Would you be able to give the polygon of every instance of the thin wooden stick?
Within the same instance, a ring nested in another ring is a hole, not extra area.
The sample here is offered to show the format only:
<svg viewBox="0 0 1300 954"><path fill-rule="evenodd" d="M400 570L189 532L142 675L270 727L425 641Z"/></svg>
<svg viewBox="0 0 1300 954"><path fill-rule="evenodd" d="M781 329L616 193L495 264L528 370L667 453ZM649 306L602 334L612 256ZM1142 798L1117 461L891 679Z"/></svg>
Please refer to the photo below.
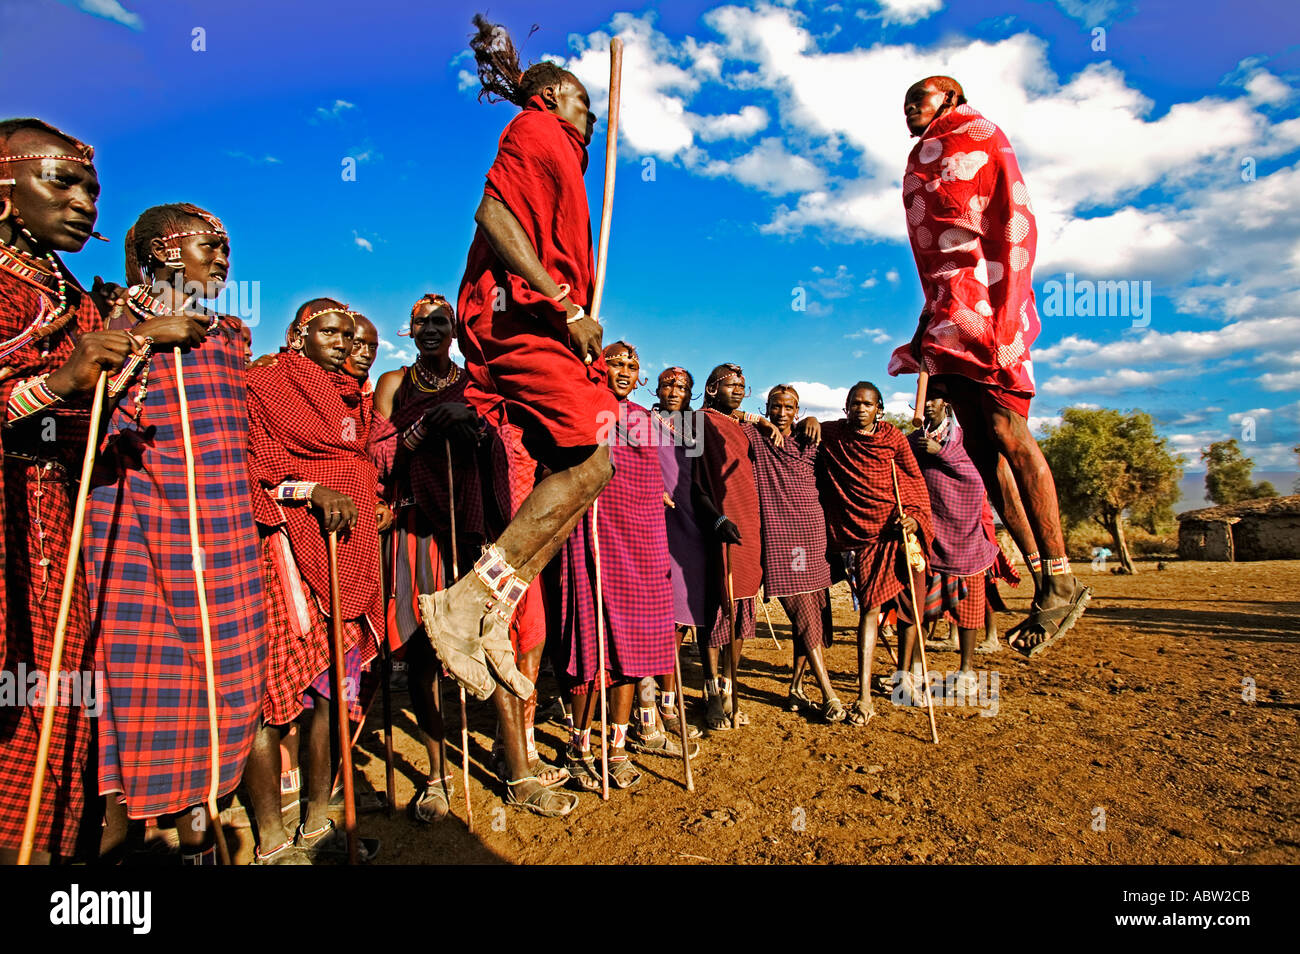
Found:
<svg viewBox="0 0 1300 954"><path fill-rule="evenodd" d="M676 682L678 693L677 708L686 788L688 792L694 792L695 788L689 752L689 745L685 698L680 658L680 648L674 637L674 658Z"/></svg>
<svg viewBox="0 0 1300 954"><path fill-rule="evenodd" d="M921 629L923 616L920 603L917 596L913 569L907 555L907 542L911 535L904 530L904 557L913 611L913 619L922 667L923 692L926 700L933 744L939 743L932 698L929 689L928 672L925 655L924 641ZM891 471L900 518L905 516L897 474L897 467L891 459ZM903 660L900 654L904 644L900 625L900 639L898 665L901 671Z"/></svg>
<svg viewBox="0 0 1300 954"><path fill-rule="evenodd" d="M739 728L739 694L736 675L738 650L737 627L733 581L730 559L730 543L724 543L724 569L725 569L730 630L729 661L729 672L732 706L731 721L733 730Z"/></svg>
<svg viewBox="0 0 1300 954"><path fill-rule="evenodd" d="M927 399L929 372L923 369L919 371L912 423L914 427L921 427L924 421L924 405Z"/></svg>
<svg viewBox="0 0 1300 954"><path fill-rule="evenodd" d="M606 141L606 156L601 218L593 293L590 315L594 321L599 321L605 283L616 173L618 131L621 97L621 73L623 46L621 39L613 38L610 42L610 76ZM598 652L598 675L602 724L601 745L602 799L609 800L608 757L608 715L605 679L605 643L601 572L599 550L597 502L593 500L591 507L593 548L595 567L595 592Z"/></svg>
<svg viewBox="0 0 1300 954"><path fill-rule="evenodd" d="M41 730L28 805L17 861L19 865L30 865L53 728L54 708L50 694L58 685L66 632L80 559L86 506L94 463L98 448L99 427L104 401L107 372L101 370L95 386L90 416L90 426L76 500L64 580L51 650L50 666L47 675Z"/></svg>
<svg viewBox="0 0 1300 954"><path fill-rule="evenodd" d="M465 800L467 829L472 833L473 826L472 806L470 796L470 777L468 763L468 745L467 700L464 685L459 685L459 699L461 722L461 765ZM449 499L449 512L453 581L459 578L458 559L458 546L456 534L454 481L450 439L444 439L447 463ZM442 771L445 775L445 722L443 732L443 766ZM440 679L440 674L435 670L435 679Z"/></svg>
<svg viewBox="0 0 1300 954"><path fill-rule="evenodd" d="M392 672L392 650L385 633L382 650L382 700L384 724L384 737L386 780L385 812L387 817L392 818L394 814L395 786L395 775L392 718L391 678Z"/></svg>
<svg viewBox="0 0 1300 954"><path fill-rule="evenodd" d="M605 175L593 297L589 312L593 320L599 321L603 299L616 172L617 144L621 97L621 73L623 46L621 39L613 38L610 42L610 78L606 143Z"/></svg>
<svg viewBox="0 0 1300 954"><path fill-rule="evenodd" d="M767 606L767 602L765 598L759 598L763 611L770 635L778 651L782 650L782 645L776 636Z"/></svg>
<svg viewBox="0 0 1300 954"><path fill-rule="evenodd" d="M359 861L357 819L351 751L352 736L350 730L345 668L344 629L337 547L338 543L337 530L328 533L328 561L333 659L334 703L337 715L340 756L340 770L343 782L344 812L349 864L356 865Z"/></svg>
<svg viewBox="0 0 1300 954"><path fill-rule="evenodd" d="M173 348L186 471L188 516L193 570L195 579L202 636L210 743L209 747L210 777L207 806L213 827L219 863L227 866L231 864L228 847L220 823L217 802L220 773L220 764L217 707L210 621L207 599L204 569L205 555L200 539L196 494L196 477L187 393L185 388L181 347Z"/></svg>
<svg viewBox="0 0 1300 954"><path fill-rule="evenodd" d="M591 519L594 561L595 565L595 611L596 615L598 660L597 677L599 684L600 706L602 724L601 741L602 799L609 800L608 758L608 730L609 726L605 678L605 645L604 614L598 524L598 501L593 501L591 507Z"/></svg>

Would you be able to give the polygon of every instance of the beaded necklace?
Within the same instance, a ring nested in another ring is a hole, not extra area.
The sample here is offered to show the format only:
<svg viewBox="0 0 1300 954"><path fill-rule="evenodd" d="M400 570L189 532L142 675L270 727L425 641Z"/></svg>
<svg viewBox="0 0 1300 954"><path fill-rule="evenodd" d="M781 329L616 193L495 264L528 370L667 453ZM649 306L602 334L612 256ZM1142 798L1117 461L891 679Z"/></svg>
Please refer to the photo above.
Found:
<svg viewBox="0 0 1300 954"><path fill-rule="evenodd" d="M425 393L436 393L448 387L459 378L459 368L455 363L451 364L450 370L444 378L434 375L430 378L424 377L427 372L423 369L418 359L409 367L408 376L417 389Z"/></svg>
<svg viewBox="0 0 1300 954"><path fill-rule="evenodd" d="M63 327L71 317L67 284L57 259L52 252L45 252L44 261L0 240L0 269L48 294L57 295L58 305L51 313L44 294L41 299L41 308L33 322L16 336L0 344L0 361L15 352L34 339L42 339L42 355L48 355L48 337ZM22 232L34 243L29 232L23 227Z"/></svg>

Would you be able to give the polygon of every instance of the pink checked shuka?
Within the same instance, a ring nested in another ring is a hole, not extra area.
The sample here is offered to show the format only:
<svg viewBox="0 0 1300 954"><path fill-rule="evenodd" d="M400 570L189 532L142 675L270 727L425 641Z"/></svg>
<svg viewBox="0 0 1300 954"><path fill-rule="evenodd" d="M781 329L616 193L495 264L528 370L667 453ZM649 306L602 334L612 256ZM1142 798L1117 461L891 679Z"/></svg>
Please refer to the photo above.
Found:
<svg viewBox="0 0 1300 954"><path fill-rule="evenodd" d="M925 368L932 374L956 374L1006 392L1026 409L1035 389L1029 349L1041 329L1030 278L1038 234L1027 190L1014 153L1003 131L966 104L936 118L909 156L902 188L910 242L931 316L921 342ZM894 351L888 370L893 375L919 371L907 345Z"/></svg>

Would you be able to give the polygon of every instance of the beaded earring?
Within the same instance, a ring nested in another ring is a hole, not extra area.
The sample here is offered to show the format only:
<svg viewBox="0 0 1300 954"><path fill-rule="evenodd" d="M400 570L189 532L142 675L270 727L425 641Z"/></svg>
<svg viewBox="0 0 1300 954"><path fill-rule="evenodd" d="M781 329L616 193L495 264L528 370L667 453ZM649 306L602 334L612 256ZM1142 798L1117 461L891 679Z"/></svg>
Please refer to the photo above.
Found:
<svg viewBox="0 0 1300 954"><path fill-rule="evenodd" d="M179 247L175 246L168 246L166 252L166 258L164 264L168 267L174 270L180 270L184 267Z"/></svg>

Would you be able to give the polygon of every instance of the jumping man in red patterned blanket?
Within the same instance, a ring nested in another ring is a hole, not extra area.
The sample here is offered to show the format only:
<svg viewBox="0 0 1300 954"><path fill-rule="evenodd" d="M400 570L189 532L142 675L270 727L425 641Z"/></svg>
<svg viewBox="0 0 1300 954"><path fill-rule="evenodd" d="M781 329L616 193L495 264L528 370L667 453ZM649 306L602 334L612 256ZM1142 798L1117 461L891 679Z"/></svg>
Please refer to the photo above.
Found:
<svg viewBox="0 0 1300 954"><path fill-rule="evenodd" d="M1007 633L1010 645L1028 656L1036 655L1065 635L1086 608L1091 591L1073 576L1066 553L1053 477L1027 423L1034 382L1029 350L1041 327L1035 307L1031 273L1038 235L1030 199L1012 147L1000 129L967 104L961 85L948 76L932 76L909 87L903 104L908 130L920 140L909 155L903 187L909 237L926 299L912 343L895 351L888 370L893 374L926 371L946 384L948 399L967 434L966 445L992 500L1033 566L1041 560L1036 596L1028 618Z"/></svg>

